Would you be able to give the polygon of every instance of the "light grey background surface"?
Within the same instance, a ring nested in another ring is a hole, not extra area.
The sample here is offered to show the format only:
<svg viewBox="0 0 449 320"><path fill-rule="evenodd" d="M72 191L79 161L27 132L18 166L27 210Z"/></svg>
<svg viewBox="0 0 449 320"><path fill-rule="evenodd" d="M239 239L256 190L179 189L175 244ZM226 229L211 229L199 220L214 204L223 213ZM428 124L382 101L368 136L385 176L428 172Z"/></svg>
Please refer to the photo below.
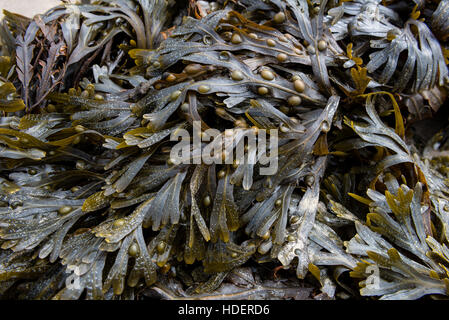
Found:
<svg viewBox="0 0 449 320"><path fill-rule="evenodd" d="M3 15L3 9L17 13L28 17L32 17L36 14L43 13L49 9L59 4L61 2L58 0L0 0L0 17L4 16Z"/></svg>

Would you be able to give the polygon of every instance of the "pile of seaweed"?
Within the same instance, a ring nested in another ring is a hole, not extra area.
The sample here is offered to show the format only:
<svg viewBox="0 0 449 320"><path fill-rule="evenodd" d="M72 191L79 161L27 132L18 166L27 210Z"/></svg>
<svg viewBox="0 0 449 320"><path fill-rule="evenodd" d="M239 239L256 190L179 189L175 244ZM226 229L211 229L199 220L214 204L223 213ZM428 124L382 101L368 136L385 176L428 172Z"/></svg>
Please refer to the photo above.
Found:
<svg viewBox="0 0 449 320"><path fill-rule="evenodd" d="M210 0L92 0L79 3L65 3L31 19L6 11L0 26L0 147L0 296L4 299L105 299L178 298L307 299L376 297L383 299L443 298L449 294L449 136L448 125L449 1L393 0ZM213 141L199 143L203 152L224 144L230 131L236 145L248 132L279 130L278 169L273 175L260 175L262 154L247 142L244 156L224 165L220 153L212 163L179 163L170 156L175 143L170 137L183 129L191 131L197 122L202 132L213 128L219 132Z"/></svg>

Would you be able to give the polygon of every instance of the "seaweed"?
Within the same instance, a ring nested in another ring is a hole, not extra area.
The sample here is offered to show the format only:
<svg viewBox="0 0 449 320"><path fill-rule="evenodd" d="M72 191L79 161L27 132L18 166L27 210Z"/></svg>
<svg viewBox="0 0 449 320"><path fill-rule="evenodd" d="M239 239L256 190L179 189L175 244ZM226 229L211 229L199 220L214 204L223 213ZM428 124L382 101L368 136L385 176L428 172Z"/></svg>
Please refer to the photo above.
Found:
<svg viewBox="0 0 449 320"><path fill-rule="evenodd" d="M360 0L348 1L265 0L205 1L97 0L74 4L65 3L31 19L6 11L0 26L0 207L0 298L11 299L139 299L143 297L170 299L323 299L371 297L390 299L448 298L449 292L449 160L447 136L448 44L449 1L401 1ZM426 125L426 121L439 121L439 129ZM266 166L274 159L275 169Z"/></svg>

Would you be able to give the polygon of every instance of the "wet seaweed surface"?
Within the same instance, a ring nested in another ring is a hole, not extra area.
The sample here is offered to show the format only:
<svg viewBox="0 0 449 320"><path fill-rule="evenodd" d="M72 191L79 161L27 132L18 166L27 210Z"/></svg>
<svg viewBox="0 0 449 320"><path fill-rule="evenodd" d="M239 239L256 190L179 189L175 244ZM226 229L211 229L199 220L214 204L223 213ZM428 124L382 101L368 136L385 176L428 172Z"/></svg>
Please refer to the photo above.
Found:
<svg viewBox="0 0 449 320"><path fill-rule="evenodd" d="M5 299L298 299L443 299L449 294L449 159L448 124L449 1L361 0L234 0L230 1L118 0L90 0L75 4L65 3L31 19L6 11L0 26L0 247L0 298ZM214 163L177 163L170 153L176 142L169 137L183 129L191 131L198 122L201 136L208 129L218 129L216 140L200 142L199 149L209 153L213 146L225 146L230 131L233 138L232 150L249 133L278 130L278 168L273 175L260 175L263 155L247 142L243 156L226 165L219 161L226 156L219 152Z"/></svg>

